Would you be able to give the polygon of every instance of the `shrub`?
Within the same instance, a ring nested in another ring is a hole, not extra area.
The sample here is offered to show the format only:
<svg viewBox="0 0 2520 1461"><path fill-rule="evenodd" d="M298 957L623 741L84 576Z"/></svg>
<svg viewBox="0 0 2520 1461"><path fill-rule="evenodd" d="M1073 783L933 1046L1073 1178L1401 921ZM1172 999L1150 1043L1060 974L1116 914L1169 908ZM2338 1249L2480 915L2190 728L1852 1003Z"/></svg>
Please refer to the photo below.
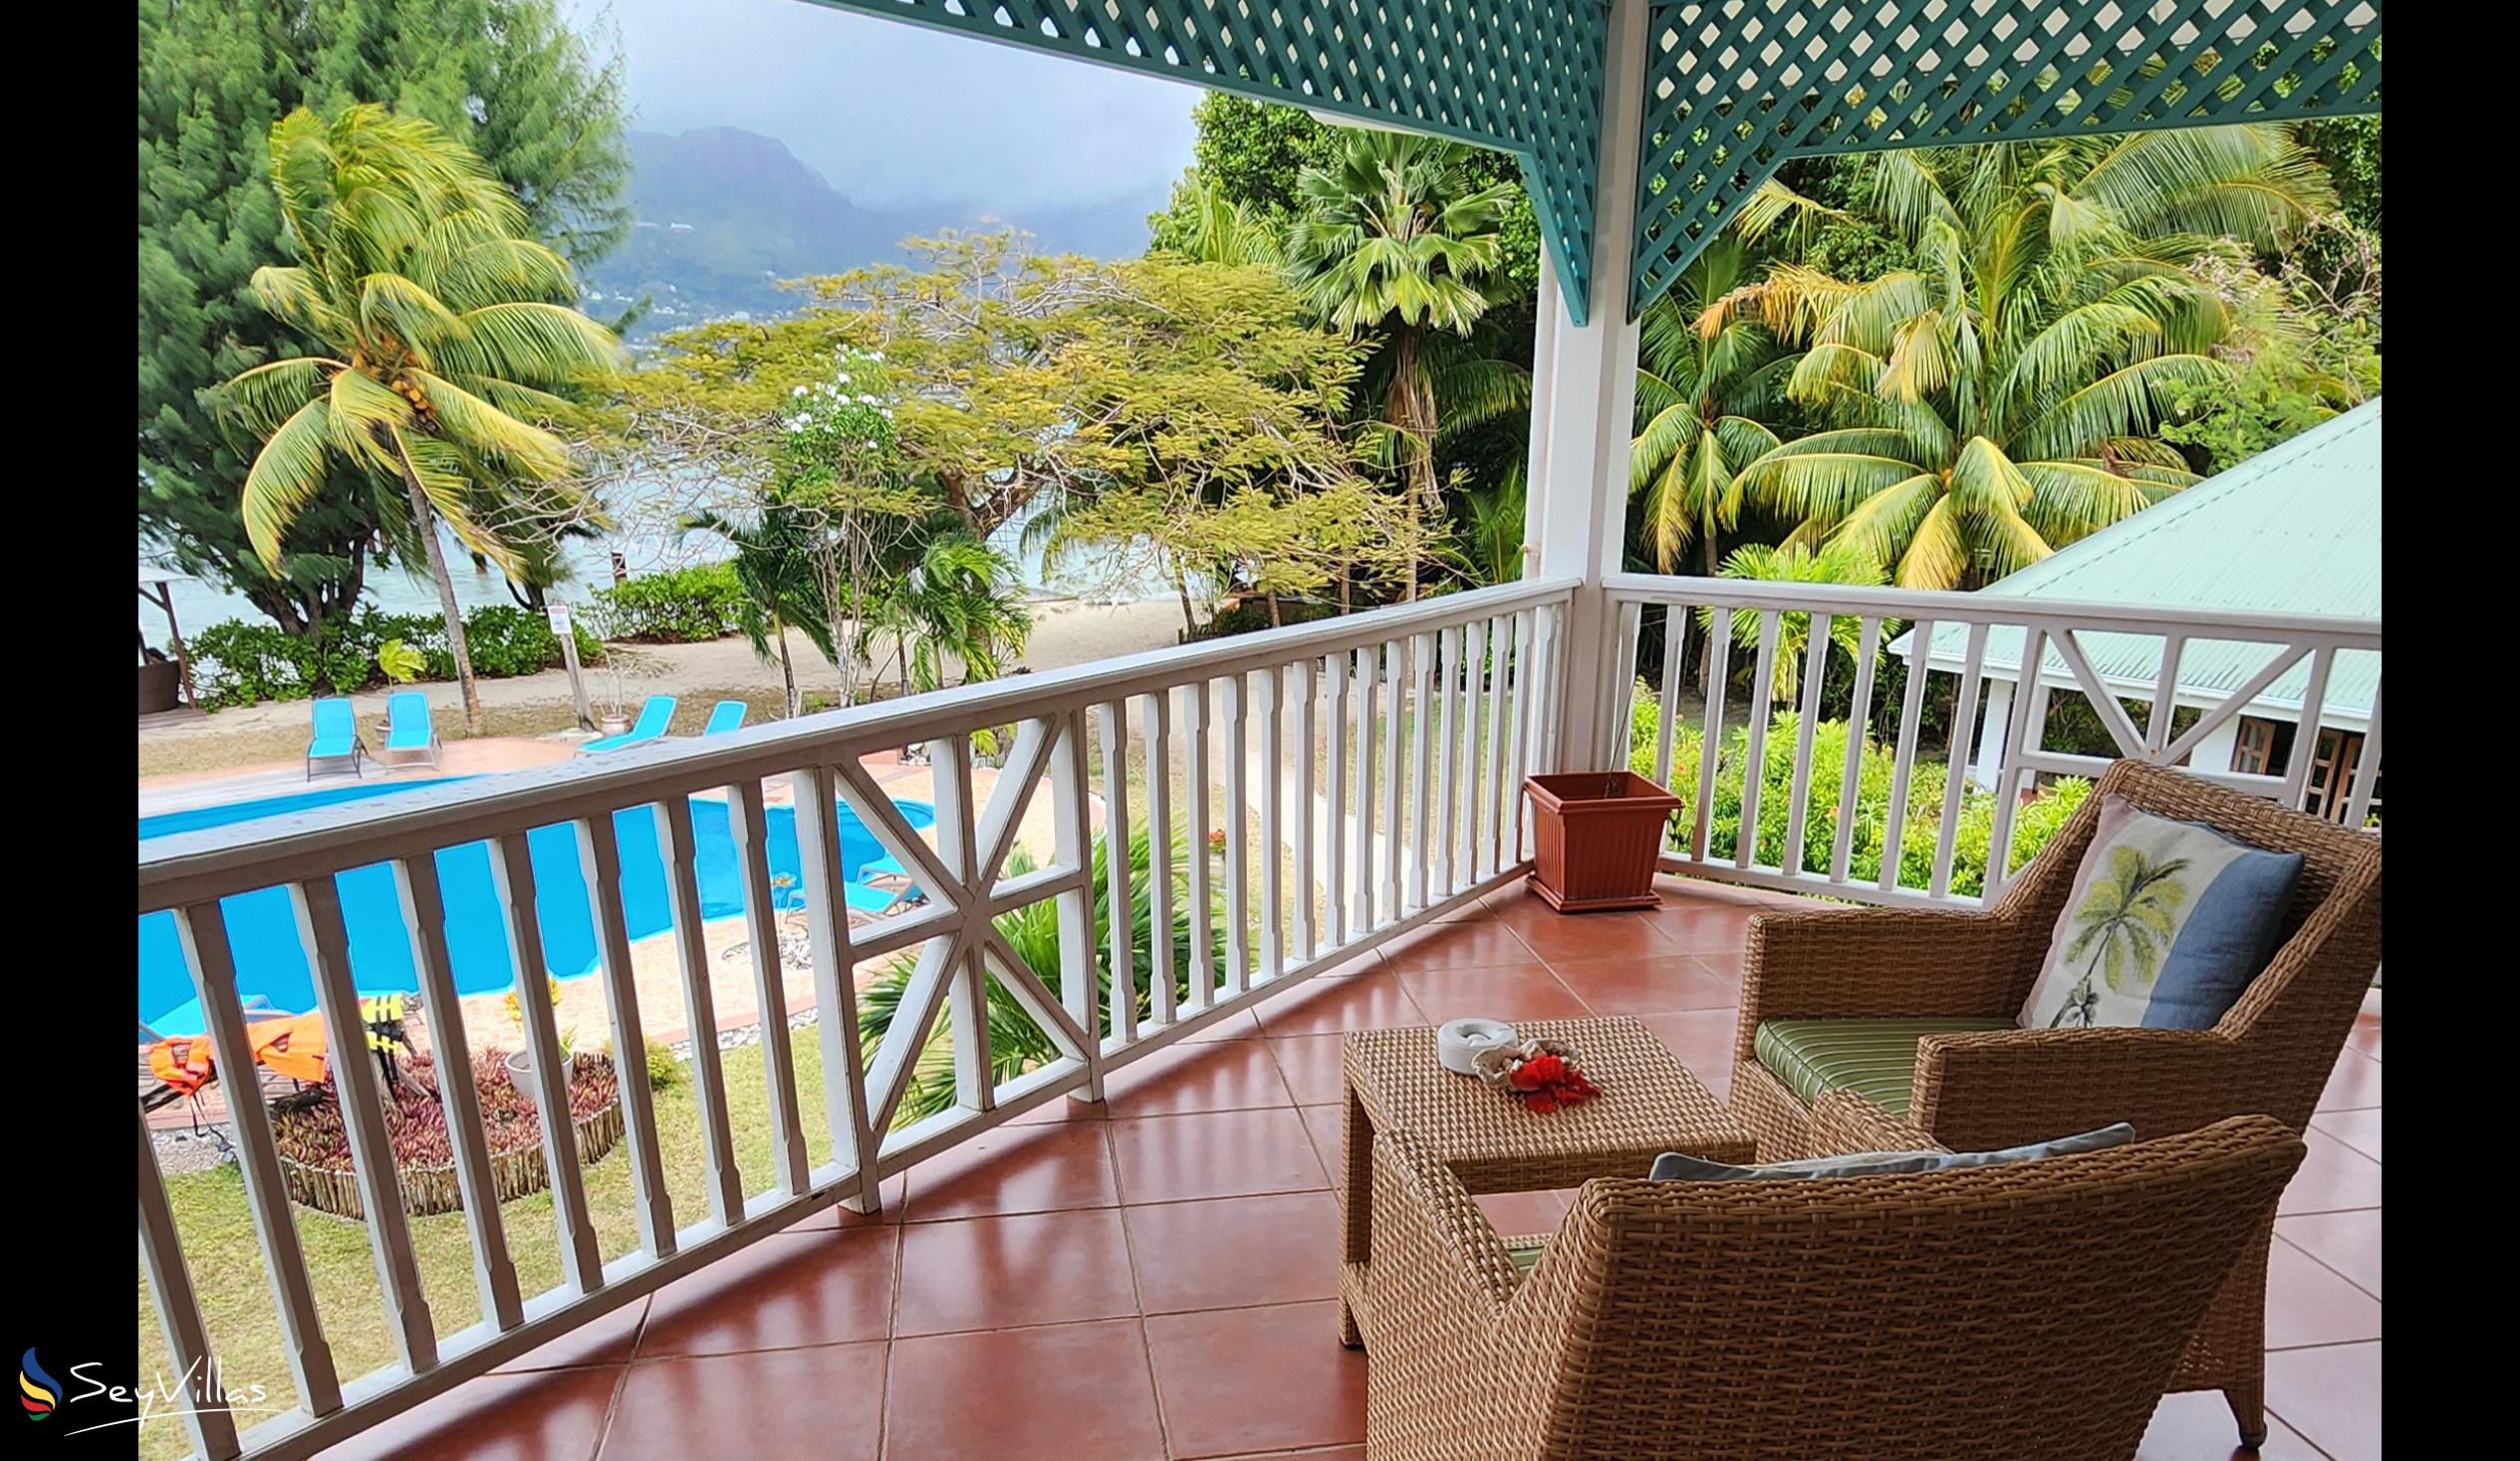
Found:
<svg viewBox="0 0 2520 1461"><path fill-rule="evenodd" d="M439 1075L429 1056L419 1055L401 1061L402 1080L383 1092L384 1124L398 1166L437 1168L453 1161L445 1114L439 1096ZM472 1078L491 1154L502 1153L538 1143L542 1135L541 1114L531 1098L513 1088L499 1052L486 1051L474 1056ZM346 1169L353 1163L338 1101L329 1076L319 1101L272 1116L273 1131L280 1155L309 1166ZM585 1055L572 1061L570 1102L573 1118L584 1119L601 1111L616 1099L617 1072L611 1063Z"/></svg>
<svg viewBox="0 0 2520 1461"><path fill-rule="evenodd" d="M1824 874L1830 869L1840 817L1838 803L1851 729L1845 721L1823 720L1814 726L1812 792L1807 812L1802 869ZM1860 751L1848 876L1859 882L1877 881L1882 870L1895 752L1868 738ZM1798 717L1788 710L1773 718L1763 747L1754 861L1781 866L1791 806ZM1901 837L1899 884L1913 889L1930 885L1948 764L1919 757L1911 769ZM1718 758L1709 823L1708 857L1730 860L1740 845L1748 728L1730 730ZM1982 893L1997 798L1965 783L1955 831L1949 889L1957 897ZM2068 777L2047 787L2016 811L2008 871L2024 866L2090 793L2090 782ZM1673 846L1683 846L1692 833L1703 737L1695 726L1681 725L1675 734L1669 784L1685 803L1670 832ZM1650 778L1659 719L1656 694L1640 680L1633 693L1632 767Z"/></svg>
<svg viewBox="0 0 2520 1461"><path fill-rule="evenodd" d="M291 634L275 625L234 620L212 624L191 636L189 647L203 703L210 708L356 692L388 682L379 659L391 652L408 670L416 659L415 678L453 679L454 666L441 617L433 614L387 614L367 607L317 639ZM476 673L489 679L529 674L564 663L559 642L542 613L512 606L493 605L472 609L463 619ZM601 662L603 643L581 624L576 632L582 661Z"/></svg>
<svg viewBox="0 0 2520 1461"><path fill-rule="evenodd" d="M649 1090L660 1094L682 1084L683 1074L681 1065L665 1042L651 1038L644 1041L644 1063Z"/></svg>
<svg viewBox="0 0 2520 1461"><path fill-rule="evenodd" d="M606 638L646 642L697 642L741 633L746 600L732 564L714 564L672 570L630 579L592 595L590 615Z"/></svg>

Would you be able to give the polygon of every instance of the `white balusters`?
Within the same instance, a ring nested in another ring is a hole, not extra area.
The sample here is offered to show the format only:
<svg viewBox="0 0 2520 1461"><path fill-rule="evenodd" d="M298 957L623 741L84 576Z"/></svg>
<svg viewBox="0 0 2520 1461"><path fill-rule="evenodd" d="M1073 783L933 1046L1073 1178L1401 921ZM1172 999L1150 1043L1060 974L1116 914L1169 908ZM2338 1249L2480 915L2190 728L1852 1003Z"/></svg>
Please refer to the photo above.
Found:
<svg viewBox="0 0 2520 1461"><path fill-rule="evenodd" d="M1226 962L1224 989L1228 995L1238 994L1248 987L1251 954L1247 829L1249 818L1246 757L1248 724L1245 677L1237 673L1218 680L1219 716L1225 731L1222 801L1225 836L1224 852Z"/></svg>
<svg viewBox="0 0 2520 1461"><path fill-rule="evenodd" d="M1169 691L1156 691L1141 700L1143 735L1146 743L1149 860L1147 893L1150 925L1148 984L1151 1019L1167 1024L1175 1018L1176 972L1173 926L1175 921L1173 822L1170 793L1171 761Z"/></svg>
<svg viewBox="0 0 2520 1461"><path fill-rule="evenodd" d="M1261 891L1262 921L1258 977L1263 982L1276 980L1283 973L1286 943L1286 917L1284 885L1283 793L1281 758L1281 732L1286 666L1274 666L1259 672L1260 714L1258 721L1261 781L1258 847L1261 858Z"/></svg>
<svg viewBox="0 0 2520 1461"><path fill-rule="evenodd" d="M454 1171L471 1241L476 1292L482 1317L501 1331L515 1328L523 1319L519 1285L505 1237L478 1092L472 1081L439 1080ZM471 1072L472 1059L446 942L442 895L434 856L425 854L393 862L399 908L410 945L436 1071ZM664 1202L661 1180L650 1197L641 1185L642 1202ZM670 1215L661 1218L665 1243L671 1243ZM658 1220L642 1214L642 1235Z"/></svg>
<svg viewBox="0 0 2520 1461"><path fill-rule="evenodd" d="M202 1020L217 1070L240 1075L221 1082L235 1144L238 1165L279 1324L283 1353L302 1407L318 1417L342 1407L342 1391L315 1302L259 1085L251 1075L256 1066L236 988L236 976L223 913L215 899L177 908L176 926L185 961L193 974Z"/></svg>
<svg viewBox="0 0 2520 1461"><path fill-rule="evenodd" d="M755 979L759 1036L763 1050L773 1161L779 1189L791 1196L803 1194L809 1185L807 1152L800 1118L785 988L785 961L781 943L781 910L768 863L766 811L760 782L746 779L727 790L730 828L741 884L750 961Z"/></svg>
<svg viewBox="0 0 2520 1461"><path fill-rule="evenodd" d="M1299 688L1294 700L1297 732L1294 791L1295 823L1292 915L1293 958L1297 963L1311 963L1318 951L1317 886L1315 876L1316 828L1321 824L1315 806L1314 789L1317 746L1319 661L1306 658L1287 667Z"/></svg>
<svg viewBox="0 0 2520 1461"><path fill-rule="evenodd" d="M701 1128L706 1175L706 1191L712 1220L721 1227L733 1225L744 1213L744 1196L732 1138L721 1056L714 1036L717 1026L690 806L686 798L672 795L657 803L658 842L662 857L672 934L678 960L686 1028L691 1034L691 1070L694 1100Z"/></svg>
<svg viewBox="0 0 2520 1461"><path fill-rule="evenodd" d="M1201 680L1182 687L1181 728L1186 769L1189 819L1187 896L1191 920L1189 957L1190 969L1187 1009L1202 1011L1214 1002L1216 979L1214 937L1216 920L1210 842L1210 767L1207 737L1207 683Z"/></svg>
<svg viewBox="0 0 2520 1461"><path fill-rule="evenodd" d="M1734 861L1736 867L1747 868L1755 862L1760 826L1760 804L1764 781L1766 738L1772 713L1773 672L1781 627L1781 615L1773 610L1761 613L1746 729L1741 807Z"/></svg>
<svg viewBox="0 0 2520 1461"><path fill-rule="evenodd" d="M535 905L536 887L527 833L515 832L496 839L491 847L493 880L514 973L519 1019L526 1041L532 1097L540 1112L546 1161L566 1279L582 1295L603 1287L602 1263L580 1168L570 1097L571 1056L564 1050L556 1021Z"/></svg>
<svg viewBox="0 0 2520 1461"><path fill-rule="evenodd" d="M1898 890L1903 854L1903 834L1911 777L1921 725L1922 697L1926 685L1936 625L1932 619L1918 619L1908 633L1914 649L1908 659L1900 722L1893 758L1892 780L1885 827L1883 858L1878 885L1885 893Z"/></svg>
<svg viewBox="0 0 2520 1461"><path fill-rule="evenodd" d="M1135 966L1133 878L1133 833L1129 802L1129 738L1125 704L1108 703L1094 706L1093 715L1103 759L1105 815L1106 901L1108 912L1108 948L1112 977L1108 1013L1111 1036L1124 1044L1136 1039L1138 972Z"/></svg>
<svg viewBox="0 0 2520 1461"><path fill-rule="evenodd" d="M1852 852L1852 837L1858 817L1861 772L1870 728L1870 716L1882 620L1868 615L1863 619L1860 634L1857 674L1851 696L1847 743L1838 802L1829 876L1832 883L1847 883Z"/></svg>
<svg viewBox="0 0 2520 1461"><path fill-rule="evenodd" d="M578 820L575 828L606 993L624 1123L624 1143L629 1149L641 1250L653 1257L668 1257L676 1248L670 1200L665 1188L655 1129L652 1095L646 1082L633 1076L644 1069L645 1045L622 897L620 855L614 818L608 813Z"/></svg>
<svg viewBox="0 0 2520 1461"><path fill-rule="evenodd" d="M872 1125L864 1096L867 1086L841 837L841 780L827 768L811 767L793 774L790 784L797 817L800 871L819 1016L817 1026L825 1089L825 1117L837 1163L845 1163L856 1179L849 1205L864 1214L881 1208L880 1131Z"/></svg>
<svg viewBox="0 0 2520 1461"><path fill-rule="evenodd" d="M1350 825L1354 840L1352 906L1355 934L1370 933L1376 925L1377 857L1376 817L1380 711L1378 705L1382 655L1380 645L1367 645L1356 652L1356 798Z"/></svg>
<svg viewBox="0 0 2520 1461"><path fill-rule="evenodd" d="M1435 825L1424 846L1433 862L1432 895L1447 898L1467 881L1457 847L1463 820L1460 813L1460 793L1464 770L1470 760L1462 751L1462 625L1447 625L1437 636L1439 672L1436 743L1438 785L1435 791Z"/></svg>
<svg viewBox="0 0 2520 1461"><path fill-rule="evenodd" d="M1402 715L1414 712L1404 703L1403 644L1395 641L1379 647L1384 659L1385 707L1381 744L1382 809L1378 860L1380 879L1373 926L1378 928L1401 916L1401 861L1406 854L1401 818L1402 796Z"/></svg>
<svg viewBox="0 0 2520 1461"><path fill-rule="evenodd" d="M214 1361L143 1113L134 1110L137 1139L137 1181L138 1259L163 1339L176 1373L186 1376L210 1374ZM240 1452L233 1414L223 1407L185 1405L178 1410L195 1455L206 1461L227 1461Z"/></svg>
<svg viewBox="0 0 2520 1461"><path fill-rule="evenodd" d="M1432 796L1429 759L1436 712L1430 697L1433 669L1433 640L1422 633L1409 640L1409 736L1408 757L1409 813L1401 854L1406 866L1405 901L1398 904L1399 911L1413 912L1427 905L1430 854L1440 842L1430 835L1428 825Z"/></svg>
<svg viewBox="0 0 2520 1461"><path fill-rule="evenodd" d="M1329 654L1323 662L1328 684L1326 703L1328 729L1326 767L1327 820L1324 830L1323 899L1326 930L1324 946L1333 950L1348 942L1346 862L1347 827L1356 814L1349 805L1347 779L1349 726L1348 655L1342 651Z"/></svg>

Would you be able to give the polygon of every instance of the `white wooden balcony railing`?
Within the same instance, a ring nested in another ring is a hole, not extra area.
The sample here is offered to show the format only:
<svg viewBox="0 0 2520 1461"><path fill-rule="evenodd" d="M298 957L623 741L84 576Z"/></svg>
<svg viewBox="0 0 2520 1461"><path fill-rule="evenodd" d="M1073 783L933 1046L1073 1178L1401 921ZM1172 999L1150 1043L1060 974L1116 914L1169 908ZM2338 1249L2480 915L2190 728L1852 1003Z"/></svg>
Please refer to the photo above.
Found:
<svg viewBox="0 0 2520 1461"><path fill-rule="evenodd" d="M438 1069L470 1069L434 854L485 843L519 990L544 986L530 831L574 826L616 1053L645 1047L624 910L616 814L651 807L664 859L693 1091L705 1147L705 1212L678 1211L662 1175L653 1100L633 1069L619 1084L635 1206L636 1249L604 1261L569 1121L542 1122L564 1281L549 1293L521 1294L475 1099L463 1080L441 1083L482 1321L441 1334L419 1275L372 1062L334 1065L382 1312L320 1313L261 1096L250 1078L222 1080L246 1201L261 1250L296 1408L243 1429L222 1409L182 1413L198 1455L300 1457L368 1428L828 1205L874 1206L883 1179L1028 1109L1064 1096L1099 1098L1108 1073L1520 875L1522 776L1553 765L1570 582L1538 582L1002 681L140 844L138 911L172 910L220 1070L253 1071L220 899L286 887L334 1051L365 1049L337 874L381 863L392 870ZM738 1167L702 927L689 798L724 796L731 813L769 1090L768 1169ZM144 1120L138 1146L140 1259L170 1359L186 1373L214 1358ZM818 1020L794 1033L777 951L780 902L765 852L765 781L793 790ZM851 926L833 809L846 805L925 891L923 905ZM1003 1083L992 1077L985 990L993 978L1051 1038L1059 1056ZM860 758L922 745L930 757L936 815L931 848L881 792ZM871 1055L861 1048L856 967L889 954L916 959L895 1019ZM1105 830L1153 829L1149 885L1134 888L1128 855L1107 857L1110 948L1094 948L1096 801ZM894 1122L938 1015L954 1051L955 1105L924 1120ZM561 1032L548 1002L517 1002L541 1110L567 1109ZM1032 969L994 924L1007 911L1055 899L1060 967ZM336 1373L328 1328L389 1331L395 1362L357 1379ZM1038 785L1053 803L1055 854L1047 866L1008 876L1006 862ZM985 806L974 802L974 736L1014 726L1003 769ZM818 1111L801 1103L795 1038L818 1041L825 1096ZM1186 993L1169 977L1176 882L1192 916ZM1133 899L1151 901L1152 959L1133 957ZM823 1126L832 1160L810 1163L807 1130Z"/></svg>
<svg viewBox="0 0 2520 1461"><path fill-rule="evenodd" d="M2369 691L2359 763L2326 772L2350 825L2374 806L2380 762L2377 621L2153 611L1965 595L1617 575L1599 644L1570 644L1574 581L1531 583L854 709L141 844L138 910L173 911L220 1069L253 1069L220 899L286 887L335 1050L363 1048L337 874L381 863L392 870L438 1067L469 1068L434 854L485 843L519 988L543 984L530 831L574 827L615 1052L642 1050L645 1036L623 907L616 814L649 809L663 854L684 1028L716 1029L689 799L724 797L736 848L768 1093L768 1162L738 1165L723 1065L712 1040L693 1039L689 1075L705 1152L704 1211L681 1211L661 1174L656 1115L643 1081L620 1082L636 1246L606 1261L567 1121L542 1123L564 1280L549 1293L523 1294L492 1185L481 1114L463 1081L442 1086L481 1321L442 1334L425 1297L370 1062L335 1066L381 1312L320 1313L261 1097L248 1079L221 1082L296 1408L243 1430L217 1409L182 1416L201 1456L300 1457L371 1426L829 1205L874 1206L884 1179L1050 1099L1099 1097L1107 1074L1520 875L1525 857L1519 783L1528 771L1638 764L1664 783L1689 770L1681 671L1637 690L1638 655L1657 639L1666 668L1697 661L1701 611L1748 615L1746 689L1731 633L1714 634L1698 744L1742 742L1726 761L1696 754L1663 866L1695 875L1871 902L1967 904L2000 891L2023 799L2035 777L2094 775L2107 761L2043 748L2037 709L1993 718L1972 795L1967 750L1990 667L2031 666L2016 705L2081 690L2120 754L2178 764L2248 707L2291 706L2297 746L2316 747L2341 659ZM176 1368L205 1364L211 1348L144 1122L138 1145L141 1262ZM776 933L784 906L766 856L765 783L793 792L816 1021L792 1033ZM923 904L852 926L834 809L846 806L926 892ZM927 749L937 810L931 847L882 795L861 758L908 746ZM1002 1082L992 1073L985 991L993 978L1050 1039L1057 1057ZM886 956L915 960L895 1017L872 1052L862 1047L855 969ZM2205 640L2266 646L2257 670L2201 700L2177 678L2182 649ZM895 1122L931 1027L951 1033L954 1104L934 1116ZM1598 745L1558 746L1569 653L1602 655ZM542 1110L563 1109L562 1039L548 1003L518 1002ZM1010 909L1056 905L1058 968L1033 969L996 927ZM395 1362L358 1379L336 1373L327 1327L389 1332ZM2196 771L2299 806L2315 789L2312 754L2269 772ZM1055 855L1035 871L1006 870L1028 807L1046 786ZM1119 855L1092 886L1097 814L1106 833L1150 830L1144 886ZM1986 818L1983 886L1954 886L1967 817ZM1006 762L985 805L975 798L975 735L999 735ZM1929 662L1947 647L1958 671L1890 679L1900 643ZM1926 711L1948 686L1951 748L1933 769ZM1803 670L1790 706L1777 703L1773 670L1800 635ZM820 1059L820 1110L800 1099L798 1038ZM1185 918L1187 989L1175 989L1175 900L1213 914ZM1847 749L1825 766L1814 744L1825 719L1848 721ZM1152 946L1141 961L1131 933L1139 901L1149 907ZM1902 880L1900 849L1931 846L1923 875ZM2143 694L2126 684L2128 663L2155 664ZM1859 846L1881 854L1878 874L1857 876ZM1096 948L1096 892L1114 931Z"/></svg>
<svg viewBox="0 0 2520 1461"><path fill-rule="evenodd" d="M1657 782L1672 784L1681 734L1682 665L1709 659L1696 745L1722 745L1721 756L1696 755L1693 782L1676 786L1686 807L1661 863L1671 872L1871 903L1991 905L2012 873L2019 815L2038 777L2096 777L2114 758L2045 748L2050 691L2082 696L2119 756L2173 766L2300 809L2317 794L2326 816L2360 828L2376 809L2382 756L2380 620L2215 610L2161 610L1998 596L1618 574L1605 581L1612 611L1594 765L1638 763ZM2291 721L2291 753L2280 766L2254 772L2230 768L2228 736L2246 710ZM1954 890L1955 861L1973 801L1987 817L1981 887ZM1657 639L1663 668L1652 716L1631 716L1639 653ZM2179 672L2194 645L2235 645L2219 682L2201 686ZM1920 760L1929 703L1949 704L1943 766ZM1848 727L1843 755L1823 766L1813 750L1819 728L1833 719ZM1776 665L1798 640L1802 657L1791 703L1778 703ZM2354 754L2321 760L2322 730L2356 724ZM1890 760L1888 795L1867 795L1863 783L1886 749ZM1932 850L1922 878L1901 878L1909 845ZM1858 840L1880 857L1877 875L1857 875ZM1737 641L1746 639L1755 662L1739 686ZM1631 746L1631 727L1651 719L1650 739ZM1970 747L1981 709L1986 713L1973 768ZM1894 698L1886 677L1896 665L1905 677ZM1851 622L1853 646L1832 631ZM1774 735L1793 737L1784 757Z"/></svg>

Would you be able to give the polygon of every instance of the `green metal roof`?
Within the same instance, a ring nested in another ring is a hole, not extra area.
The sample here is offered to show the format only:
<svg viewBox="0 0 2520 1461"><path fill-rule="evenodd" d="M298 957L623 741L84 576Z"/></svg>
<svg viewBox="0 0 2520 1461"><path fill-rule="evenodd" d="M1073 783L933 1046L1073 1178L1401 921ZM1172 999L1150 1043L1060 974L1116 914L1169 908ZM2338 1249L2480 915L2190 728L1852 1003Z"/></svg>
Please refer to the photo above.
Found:
<svg viewBox="0 0 2520 1461"><path fill-rule="evenodd" d="M2340 615L2378 619L2382 616L2382 402L2377 398L1981 590L1982 595L2161 608ZM2182 702L2217 702L2239 689L2268 659L2269 645L2192 639L2181 652L2178 689ZM2140 634L2084 633L2077 635L2098 675L2139 698L2148 698L2158 675L2161 641ZM2335 659L2323 713L2330 725L2367 720L2382 665L2377 652L2346 650ZM2018 680L2022 629L1998 626L1989 631L1983 667L1994 678ZM2298 711L2310 669L2306 658L2251 702L2258 709ZM1965 651L1966 625L1948 622L1934 627L1931 662L1935 669L1958 671ZM2071 672L2052 647L2044 654L2043 681L2072 683ZM1912 632L1893 641L1892 652L1910 656Z"/></svg>

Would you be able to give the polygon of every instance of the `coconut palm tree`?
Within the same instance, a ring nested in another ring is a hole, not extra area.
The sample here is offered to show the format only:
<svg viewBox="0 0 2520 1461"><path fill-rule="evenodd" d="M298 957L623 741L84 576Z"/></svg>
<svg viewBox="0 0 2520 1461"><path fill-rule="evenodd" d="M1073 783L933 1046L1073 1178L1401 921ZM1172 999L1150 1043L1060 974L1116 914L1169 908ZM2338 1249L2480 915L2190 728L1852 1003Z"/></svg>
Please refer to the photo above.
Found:
<svg viewBox="0 0 2520 1461"><path fill-rule="evenodd" d="M1643 493L1640 515L1657 570L1678 573L1692 545L1700 552L1706 575L1718 573L1720 535L1737 528L1743 503L1738 470L1780 444L1767 419L1783 401L1785 386L1799 358L1784 352L1759 324L1737 311L1719 313L1701 327L1701 317L1747 282L1748 251L1736 233L1726 232L1697 257L1640 321L1636 436L1632 442L1631 491Z"/></svg>
<svg viewBox="0 0 2520 1461"><path fill-rule="evenodd" d="M1843 281L1801 264L1782 265L1711 312L1710 329L1745 311L1803 352L1787 394L1834 417L1833 428L1778 445L1739 469L1740 489L1798 524L1793 541L1856 540L1889 566L1900 587L1952 589L2015 571L2193 482L2180 455L2154 434L2180 394L2225 378L2236 326L2230 304L2190 266L2226 239L2270 245L2333 203L2324 173L2280 126L2254 125L1879 153L1861 164L1859 208L1903 242L1914 263L1871 280Z"/></svg>
<svg viewBox="0 0 2520 1461"><path fill-rule="evenodd" d="M1290 269L1312 307L1331 324L1354 335L1382 332L1387 347L1384 415L1395 435L1392 454L1425 522L1440 521L1441 504L1432 451L1441 413L1436 363L1428 357L1431 336L1467 336L1489 306L1488 287L1500 267L1502 222L1511 192L1504 184L1478 186L1465 166L1460 145L1412 134L1360 129L1348 135L1333 165L1306 169L1297 180L1301 206L1285 245ZM1491 370L1480 372L1483 394L1497 383ZM1410 572L1407 594L1414 598L1416 573Z"/></svg>
<svg viewBox="0 0 2520 1461"><path fill-rule="evenodd" d="M2186 895L2186 885L2173 879L2190 864L2184 856L2155 862L2136 848L2122 845L2112 849L2106 870L2072 917L2078 930L2065 951L2070 960L2092 954L2080 979L2052 1021L2050 1028L2090 1026L2097 1007L2096 977L2105 977L2111 991L2121 990L2129 979L2148 984L2157 976L2159 959L2176 934L2174 918Z"/></svg>
<svg viewBox="0 0 2520 1461"><path fill-rule="evenodd" d="M614 369L623 354L611 333L566 304L578 294L570 268L557 252L527 238L524 208L469 149L428 122L363 104L327 121L302 108L273 125L270 147L273 187L299 264L259 268L250 283L260 307L307 338L316 352L244 370L223 387L225 402L263 442L242 489L242 519L257 554L277 569L284 531L325 485L330 464L346 460L376 486L378 509L407 556L424 559L437 593L471 730L486 729L438 526L442 521L468 549L511 571L520 566L499 524L558 499L574 500L572 453L550 427L573 412L560 391Z"/></svg>
<svg viewBox="0 0 2520 1461"><path fill-rule="evenodd" d="M1858 543L1841 539L1815 551L1802 543L1783 546L1745 545L1726 556L1718 576L1729 579L1878 588L1884 581L1884 568ZM1790 706L1797 694L1811 626L1810 612L1781 612L1773 653L1772 702ZM1760 638L1763 613L1755 609L1726 609L1727 630L1736 646L1754 647ZM1852 656L1860 649L1860 621L1852 615L1832 615L1827 632L1832 643ZM1710 644L1717 610L1701 607L1698 616Z"/></svg>

